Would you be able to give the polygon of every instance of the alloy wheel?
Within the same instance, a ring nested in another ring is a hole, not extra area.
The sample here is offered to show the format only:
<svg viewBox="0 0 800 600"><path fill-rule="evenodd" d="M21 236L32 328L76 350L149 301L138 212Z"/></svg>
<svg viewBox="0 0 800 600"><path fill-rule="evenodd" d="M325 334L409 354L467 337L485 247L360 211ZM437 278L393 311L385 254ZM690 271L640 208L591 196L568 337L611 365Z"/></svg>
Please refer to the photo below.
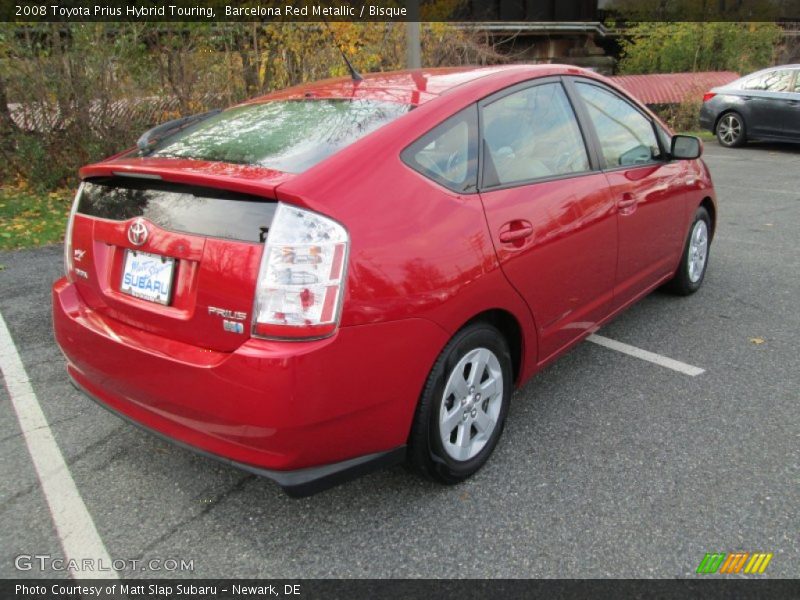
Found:
<svg viewBox="0 0 800 600"><path fill-rule="evenodd" d="M742 134L742 124L739 118L733 114L728 114L723 117L718 126L718 131L721 141L727 145L733 145L738 141Z"/></svg>
<svg viewBox="0 0 800 600"><path fill-rule="evenodd" d="M490 349L479 347L465 354L452 370L445 386L439 413L439 431L443 448L450 457L458 461L466 461L476 456L488 442L497 426L503 401L504 384L502 370L497 356Z"/></svg>
<svg viewBox="0 0 800 600"><path fill-rule="evenodd" d="M696 283L701 277L705 267L708 251L708 228L705 220L698 220L692 230L687 258L688 277L692 283Z"/></svg>

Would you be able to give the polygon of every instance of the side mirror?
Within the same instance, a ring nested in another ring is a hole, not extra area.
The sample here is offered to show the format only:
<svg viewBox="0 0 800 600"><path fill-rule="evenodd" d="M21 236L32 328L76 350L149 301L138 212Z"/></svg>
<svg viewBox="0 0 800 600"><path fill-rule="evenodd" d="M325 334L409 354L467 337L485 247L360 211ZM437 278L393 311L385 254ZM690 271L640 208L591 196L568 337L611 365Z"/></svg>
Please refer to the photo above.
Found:
<svg viewBox="0 0 800 600"><path fill-rule="evenodd" d="M699 158L702 153L702 144L699 138L687 135L674 135L671 140L671 145L670 154L673 159L684 160L691 160Z"/></svg>

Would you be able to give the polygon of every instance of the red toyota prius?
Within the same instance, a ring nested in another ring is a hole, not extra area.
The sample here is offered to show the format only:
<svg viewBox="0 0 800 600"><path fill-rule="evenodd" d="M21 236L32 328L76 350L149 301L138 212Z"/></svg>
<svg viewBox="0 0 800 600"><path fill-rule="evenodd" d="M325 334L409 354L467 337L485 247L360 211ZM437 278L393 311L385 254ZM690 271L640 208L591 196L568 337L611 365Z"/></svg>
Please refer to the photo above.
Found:
<svg viewBox="0 0 800 600"><path fill-rule="evenodd" d="M112 411L171 440L276 481L291 495L304 495L380 466L405 461L424 474L445 483L459 483L488 460L503 430L512 390L652 289L667 283L680 295L695 292L703 283L717 212L714 189L697 138L672 134L651 112L605 78L571 66L543 65L406 71L324 81L277 92L224 110L165 124L145 134L134 149L82 169L65 243L66 276L53 287L54 328L73 384Z"/></svg>

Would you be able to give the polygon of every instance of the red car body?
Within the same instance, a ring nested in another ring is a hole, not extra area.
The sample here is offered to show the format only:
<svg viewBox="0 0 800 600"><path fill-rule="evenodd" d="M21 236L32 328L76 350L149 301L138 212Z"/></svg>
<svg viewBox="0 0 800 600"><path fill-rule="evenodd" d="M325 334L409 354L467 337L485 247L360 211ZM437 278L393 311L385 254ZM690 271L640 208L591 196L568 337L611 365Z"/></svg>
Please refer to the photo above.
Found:
<svg viewBox="0 0 800 600"><path fill-rule="evenodd" d="M218 188L310 209L345 225L351 239L340 321L331 336L307 340L271 340L225 332L208 306L251 314L263 245L177 232L151 225L151 236L141 249L178 261L172 300L167 307L119 292L124 250L134 247L129 239L130 220L113 221L75 214L70 247L81 250L80 275L60 279L53 286L54 329L74 383L107 408L170 439L274 479L291 493L302 494L402 457L420 394L434 361L457 330L483 314L506 333L514 361L515 385L522 383L627 306L675 275L694 211L702 204L715 216L715 196L708 172L701 160L666 161L621 169L594 169L587 174L474 193L453 193L402 162L401 151L453 114L499 91L536 78L585 78L625 94L606 79L577 68L550 65L412 71L367 76L363 81L332 80L281 91L251 102L285 99L370 98L413 105L414 109L301 173L293 174L253 166L171 158L138 158L126 153L81 169L82 180L131 174L181 184ZM636 106L666 132L665 127L643 105Z"/></svg>

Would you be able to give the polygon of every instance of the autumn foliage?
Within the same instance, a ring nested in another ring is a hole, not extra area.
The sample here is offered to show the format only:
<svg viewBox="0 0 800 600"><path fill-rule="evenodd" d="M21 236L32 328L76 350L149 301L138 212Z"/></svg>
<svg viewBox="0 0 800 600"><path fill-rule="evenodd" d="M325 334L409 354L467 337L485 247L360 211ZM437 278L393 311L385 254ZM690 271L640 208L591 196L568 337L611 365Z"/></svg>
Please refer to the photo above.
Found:
<svg viewBox="0 0 800 600"><path fill-rule="evenodd" d="M331 22L327 28L323 23L118 23L78 23L0 24L0 182L24 180L33 188L52 189L73 182L79 166L119 151L133 144L142 131L172 118L229 105L272 90L311 80L348 75L338 47L347 52L358 71L367 72L404 68L405 58L405 28L404 24ZM422 28L423 65L436 66L495 63L503 58L466 33L446 23L429 23Z"/></svg>

